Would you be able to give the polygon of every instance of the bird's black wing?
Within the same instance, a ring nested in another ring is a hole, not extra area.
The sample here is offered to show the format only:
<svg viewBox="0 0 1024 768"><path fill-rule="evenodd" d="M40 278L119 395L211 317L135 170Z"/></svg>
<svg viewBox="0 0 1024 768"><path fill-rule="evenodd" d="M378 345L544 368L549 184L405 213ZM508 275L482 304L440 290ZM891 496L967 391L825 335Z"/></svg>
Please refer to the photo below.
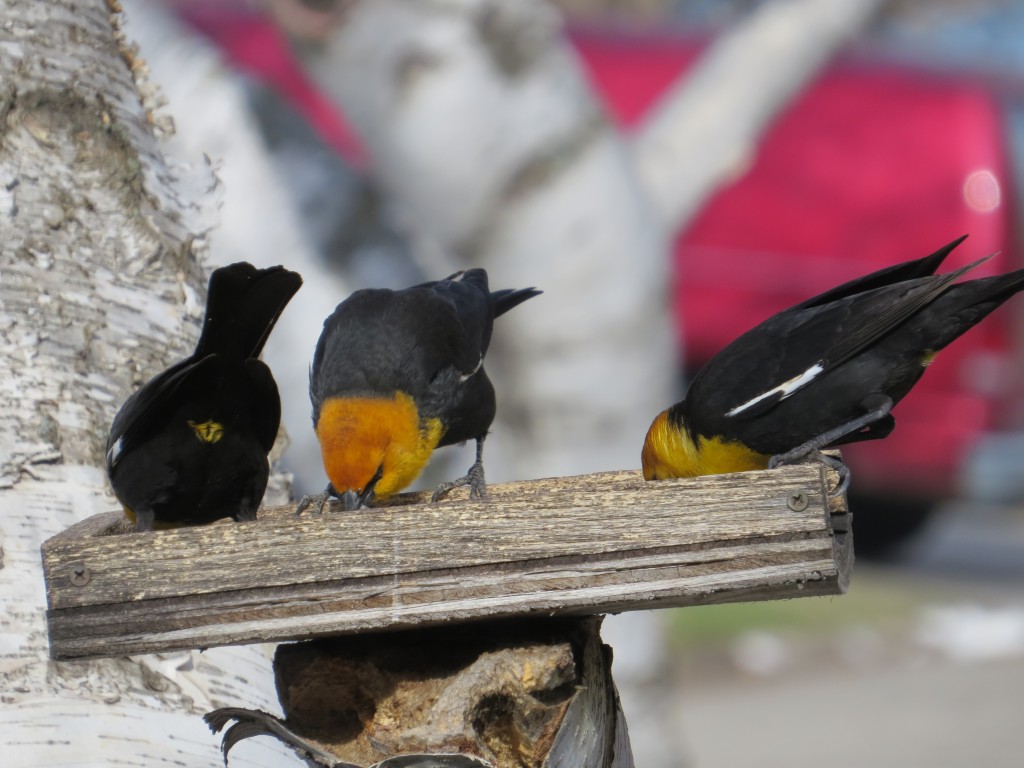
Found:
<svg viewBox="0 0 1024 768"><path fill-rule="evenodd" d="M422 353L423 362L433 377L447 365L451 365L462 375L469 375L478 368L489 344L495 314L489 291L487 272L478 268L461 272L460 279L439 281L428 288L434 299L427 310L428 324L421 326L427 333L418 340ZM447 333L437 338L431 338L430 322L439 328L447 328Z"/></svg>
<svg viewBox="0 0 1024 768"><path fill-rule="evenodd" d="M260 360L251 358L243 362L249 391L250 415L254 432L265 453L269 453L276 439L280 424L281 414L281 404L277 385L268 366Z"/></svg>
<svg viewBox="0 0 1024 768"><path fill-rule="evenodd" d="M697 429L700 421L722 417L747 419L762 415L782 400L857 354L896 328L939 296L960 276L977 265L980 261L948 274L914 279L848 296L833 302L807 308L797 307L779 313L741 336L716 355L695 377L686 398L686 421Z"/></svg>
<svg viewBox="0 0 1024 768"><path fill-rule="evenodd" d="M487 297L472 282L464 285L462 281L438 281L402 290L368 289L357 291L340 304L327 319L315 352L310 375L310 391L315 421L326 397L363 394L374 395L401 390L416 398L423 395L443 370L457 378L470 375L478 368L482 355L482 341L492 320Z"/></svg>
<svg viewBox="0 0 1024 768"><path fill-rule="evenodd" d="M157 375L126 400L113 421L108 441L106 458L108 471L113 469L121 455L136 448L164 427L170 414L175 410L176 404L196 386L202 387L212 369L217 365L217 355L208 355L201 359L187 358Z"/></svg>

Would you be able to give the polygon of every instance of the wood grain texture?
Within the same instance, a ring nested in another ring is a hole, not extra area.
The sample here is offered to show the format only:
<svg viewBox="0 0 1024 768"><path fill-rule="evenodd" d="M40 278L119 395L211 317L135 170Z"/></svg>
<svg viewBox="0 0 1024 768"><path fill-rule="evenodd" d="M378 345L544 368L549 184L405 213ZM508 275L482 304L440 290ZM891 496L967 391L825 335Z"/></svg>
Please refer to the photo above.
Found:
<svg viewBox="0 0 1024 768"><path fill-rule="evenodd" d="M290 507L262 509L258 521L143 533L116 534L117 516L98 516L48 540L43 546L52 657L57 659L284 640L475 619L538 614L582 614L742 600L759 600L845 592L852 560L846 500L826 497L824 469L817 465L800 465L776 470L647 483L634 471L496 484L483 502L454 499L431 505L422 494L405 494L383 507L351 513L333 511L296 518ZM803 494L807 506L797 511L788 504L791 494Z"/></svg>

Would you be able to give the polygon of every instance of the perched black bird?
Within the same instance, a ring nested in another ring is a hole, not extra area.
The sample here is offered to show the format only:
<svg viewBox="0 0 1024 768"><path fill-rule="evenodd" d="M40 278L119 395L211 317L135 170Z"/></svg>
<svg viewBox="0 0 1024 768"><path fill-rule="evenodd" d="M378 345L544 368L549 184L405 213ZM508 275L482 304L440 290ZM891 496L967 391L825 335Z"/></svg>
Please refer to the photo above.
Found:
<svg viewBox="0 0 1024 768"><path fill-rule="evenodd" d="M953 282L987 258L945 275L933 274L946 256L962 241L962 237L927 257L883 269L839 286L773 316L729 344L696 374L684 400L657 415L647 434L642 453L643 473L648 480L760 469L810 458L835 466L841 473L840 493L848 485L849 471L837 460L819 453L824 448L887 436L896 424L889 410L909 392L938 352L1024 287L1024 270L957 283Z"/></svg>
<svg viewBox="0 0 1024 768"><path fill-rule="evenodd" d="M281 408L277 387L268 367L258 357L280 314L303 282L298 274L279 267L259 269L242 262L215 270L211 275L201 336L193 354L154 377L125 401L112 424L106 457L107 470L114 492L139 531L206 523L226 517L242 520L253 520L269 479L268 455L277 434Z"/></svg>
<svg viewBox="0 0 1024 768"><path fill-rule="evenodd" d="M432 498L437 501L455 487L469 484L471 497L481 497L485 490L482 447L496 410L494 389L482 366L495 318L541 292L534 289L489 291L486 270L474 269L402 290L366 289L354 292L327 318L315 352L309 380L313 419L330 485L324 494L304 498L298 511L316 501L320 510L328 496L340 496L348 510L378 499L384 499L409 485L421 472L436 447L476 440L476 461L465 476L437 487Z"/></svg>

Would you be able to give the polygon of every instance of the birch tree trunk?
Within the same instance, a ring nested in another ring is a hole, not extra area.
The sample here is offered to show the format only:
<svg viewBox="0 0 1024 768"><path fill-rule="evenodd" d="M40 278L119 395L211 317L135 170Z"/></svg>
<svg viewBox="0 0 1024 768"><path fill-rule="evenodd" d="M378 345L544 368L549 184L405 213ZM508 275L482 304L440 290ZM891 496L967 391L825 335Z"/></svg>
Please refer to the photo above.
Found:
<svg viewBox="0 0 1024 768"><path fill-rule="evenodd" d="M202 314L204 277L197 257L216 208L199 202L198 192L211 186L212 176L188 177L164 161L154 134L160 126L153 89L143 80L144 64L124 41L114 3L101 0L0 0L0 358L5 365L0 384L0 725L0 752L4 766L220 765L215 742L197 715L221 703L275 708L267 653L257 647L71 663L48 662L39 546L44 539L84 517L116 507L101 467L107 430L116 408L130 390L192 348ZM281 765L282 751L258 747L239 756L241 765Z"/></svg>

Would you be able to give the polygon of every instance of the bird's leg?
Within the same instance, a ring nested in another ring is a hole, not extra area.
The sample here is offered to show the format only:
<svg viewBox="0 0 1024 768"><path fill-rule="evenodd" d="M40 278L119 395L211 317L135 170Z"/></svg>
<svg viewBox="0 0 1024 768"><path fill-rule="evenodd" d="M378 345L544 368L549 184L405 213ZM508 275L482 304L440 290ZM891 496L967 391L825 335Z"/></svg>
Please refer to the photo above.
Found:
<svg viewBox="0 0 1024 768"><path fill-rule="evenodd" d="M879 420L888 416L893 404L891 399L883 396L881 404L865 414L817 436L789 451L772 456L769 462L769 468L774 468L782 464L796 463L809 456L813 453L831 445L842 438L856 432Z"/></svg>
<svg viewBox="0 0 1024 768"><path fill-rule="evenodd" d="M237 522L248 521L255 521L257 518L257 509L258 505L253 505L250 498L243 498L240 503L238 511L232 516L233 520Z"/></svg>
<svg viewBox="0 0 1024 768"><path fill-rule="evenodd" d="M338 498L339 496L331 483L328 483L325 491L319 494L304 495L296 507L296 516L301 515L307 508L312 507L315 514L321 514L324 506L330 498Z"/></svg>
<svg viewBox="0 0 1024 768"><path fill-rule="evenodd" d="M877 421L870 424L858 431L847 435L831 443L831 447L836 447L854 442L882 439L886 437L892 432L895 427L895 418L890 414L888 414Z"/></svg>
<svg viewBox="0 0 1024 768"><path fill-rule="evenodd" d="M470 485L470 499L483 499L486 493L486 487L482 457L484 438L477 438L476 453L476 460L465 475L455 480L440 484L432 494L431 501L435 502L444 498L449 492L455 488L466 485Z"/></svg>
<svg viewBox="0 0 1024 768"><path fill-rule="evenodd" d="M152 508L140 510L134 510L136 519L135 524L136 531L141 532L153 531L155 528L155 514Z"/></svg>
<svg viewBox="0 0 1024 768"><path fill-rule="evenodd" d="M879 432L885 432L879 436L883 437L891 430L895 423L890 414L894 402L886 395L864 401L864 406L870 409L867 413L820 435L787 452L773 456L769 459L768 468L775 468L781 465L796 463L809 459L823 463L837 471L840 477L838 485L829 495L836 496L845 491L850 481L850 472L847 466L839 460L821 453L821 449L835 444L843 438L854 434L880 420L887 419L880 427Z"/></svg>

